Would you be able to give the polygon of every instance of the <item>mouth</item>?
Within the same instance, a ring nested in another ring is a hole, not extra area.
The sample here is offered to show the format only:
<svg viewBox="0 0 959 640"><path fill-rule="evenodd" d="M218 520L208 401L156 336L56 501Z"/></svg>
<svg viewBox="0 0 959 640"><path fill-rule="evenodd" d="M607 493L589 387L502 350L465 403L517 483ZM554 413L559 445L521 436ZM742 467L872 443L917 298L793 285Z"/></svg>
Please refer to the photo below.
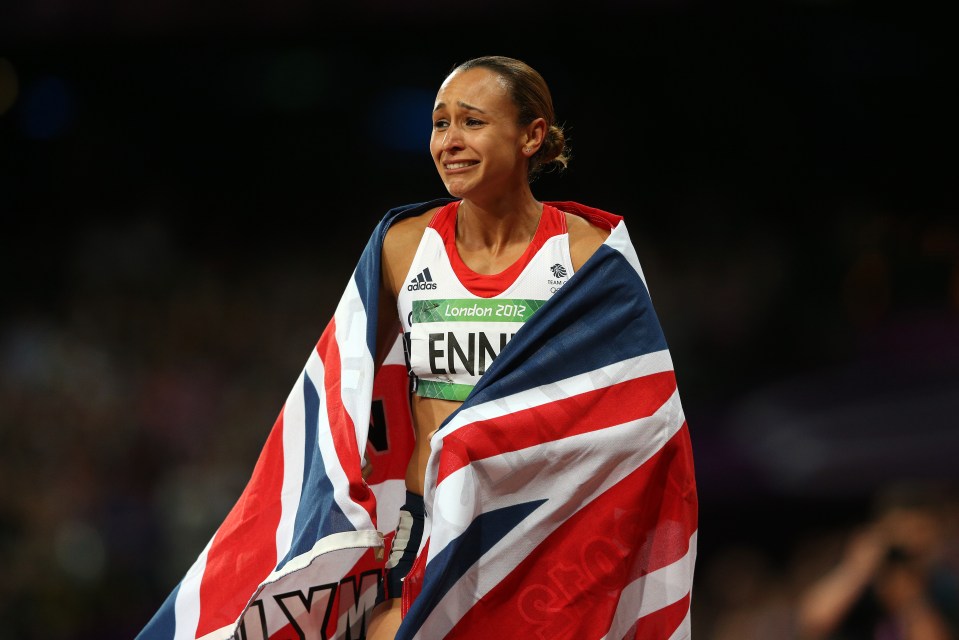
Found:
<svg viewBox="0 0 959 640"><path fill-rule="evenodd" d="M443 165L445 170L454 170L466 168L479 163L475 161L461 161L459 162L447 163Z"/></svg>

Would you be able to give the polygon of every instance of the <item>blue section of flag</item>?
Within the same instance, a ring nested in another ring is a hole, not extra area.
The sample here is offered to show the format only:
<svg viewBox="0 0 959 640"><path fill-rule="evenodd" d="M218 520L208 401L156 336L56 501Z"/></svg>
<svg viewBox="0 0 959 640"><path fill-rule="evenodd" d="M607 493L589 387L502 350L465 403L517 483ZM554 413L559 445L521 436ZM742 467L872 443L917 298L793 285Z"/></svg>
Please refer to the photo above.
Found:
<svg viewBox="0 0 959 640"><path fill-rule="evenodd" d="M168 596L161 606L141 632L136 636L135 640L158 639L174 638L176 624L175 609L175 604L179 591L179 585L176 586Z"/></svg>

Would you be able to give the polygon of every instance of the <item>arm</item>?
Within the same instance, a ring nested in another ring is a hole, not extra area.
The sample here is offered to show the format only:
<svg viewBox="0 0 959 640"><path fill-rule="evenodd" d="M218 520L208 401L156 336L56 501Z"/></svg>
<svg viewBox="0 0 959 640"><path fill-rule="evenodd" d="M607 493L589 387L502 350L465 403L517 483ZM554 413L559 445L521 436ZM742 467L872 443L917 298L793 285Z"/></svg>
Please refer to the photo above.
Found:
<svg viewBox="0 0 959 640"><path fill-rule="evenodd" d="M402 331L397 313L397 304L395 295L385 282L381 282L379 294L377 325L376 352L374 366L374 371L378 372L380 367L386 358L395 343L397 337Z"/></svg>
<svg viewBox="0 0 959 640"><path fill-rule="evenodd" d="M401 603L399 597L385 600L374 607L371 618L367 634L367 640L392 640L395 636L402 622Z"/></svg>
<svg viewBox="0 0 959 640"><path fill-rule="evenodd" d="M812 583L800 597L797 606L797 622L801 637L812 640L827 637L838 628L847 614L874 579L886 552L886 546L879 532L872 527L854 535L838 563L818 580Z"/></svg>
<svg viewBox="0 0 959 640"><path fill-rule="evenodd" d="M404 278L409 269L422 234L435 212L434 209L423 214L398 221L387 230L381 253L381 277L378 308L376 370L381 365L395 342L396 336L403 331L397 313L397 297Z"/></svg>

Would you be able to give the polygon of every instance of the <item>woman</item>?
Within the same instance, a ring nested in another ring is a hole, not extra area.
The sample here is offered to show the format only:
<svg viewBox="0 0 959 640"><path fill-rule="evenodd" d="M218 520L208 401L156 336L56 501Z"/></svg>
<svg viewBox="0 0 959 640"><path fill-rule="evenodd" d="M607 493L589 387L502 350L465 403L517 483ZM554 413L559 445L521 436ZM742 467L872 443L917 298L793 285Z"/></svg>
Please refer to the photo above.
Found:
<svg viewBox="0 0 959 640"><path fill-rule="evenodd" d="M698 535L697 497L689 434L668 349L623 218L573 202L543 203L534 198L529 183L541 170L566 166L565 138L555 119L549 91L540 75L520 60L484 56L457 66L441 84L434 107L430 153L451 197L391 208L376 227L333 314L280 413L246 490L193 566L138 639L299 636L391 638L626 637L689 639L691 590ZM382 581L384 536L377 526L398 521ZM409 403L397 341L402 334L412 387ZM373 439L373 406L379 401L382 433ZM396 490L405 471L406 504ZM416 443L409 441L411 416Z"/></svg>
<svg viewBox="0 0 959 640"><path fill-rule="evenodd" d="M402 329L406 340L408 361L416 387L410 401L417 443L406 473L407 498L387 568L386 600L375 609L368 638L393 638L401 620L400 598L402 581L415 558L422 532L424 477L430 450L430 436L457 407L508 339L499 320L485 324L475 321L483 312L497 310L482 301L513 299L546 301L596 250L608 236L610 230L536 200L529 185L535 176L549 167L565 168L568 159L564 132L556 122L550 92L542 76L522 61L500 56L474 58L456 67L442 83L434 103L430 149L434 164L449 193L458 200L395 223L384 240L379 344L390 345L389 337ZM452 308L472 311L471 322L456 322L454 317L428 323L415 323L417 307L429 300L452 298L459 304ZM555 270L532 270L531 265L543 262ZM520 324L528 315L517 309L514 313Z"/></svg>

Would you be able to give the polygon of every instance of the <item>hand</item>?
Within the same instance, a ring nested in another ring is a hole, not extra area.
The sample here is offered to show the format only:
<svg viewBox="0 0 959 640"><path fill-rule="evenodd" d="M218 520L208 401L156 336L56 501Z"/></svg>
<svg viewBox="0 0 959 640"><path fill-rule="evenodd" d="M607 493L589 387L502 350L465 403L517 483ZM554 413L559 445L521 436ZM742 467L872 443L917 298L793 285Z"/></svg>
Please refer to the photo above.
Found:
<svg viewBox="0 0 959 640"><path fill-rule="evenodd" d="M848 543L842 563L846 567L865 577L874 575L884 561L888 548L887 538L881 530L875 527L870 527L853 534Z"/></svg>

